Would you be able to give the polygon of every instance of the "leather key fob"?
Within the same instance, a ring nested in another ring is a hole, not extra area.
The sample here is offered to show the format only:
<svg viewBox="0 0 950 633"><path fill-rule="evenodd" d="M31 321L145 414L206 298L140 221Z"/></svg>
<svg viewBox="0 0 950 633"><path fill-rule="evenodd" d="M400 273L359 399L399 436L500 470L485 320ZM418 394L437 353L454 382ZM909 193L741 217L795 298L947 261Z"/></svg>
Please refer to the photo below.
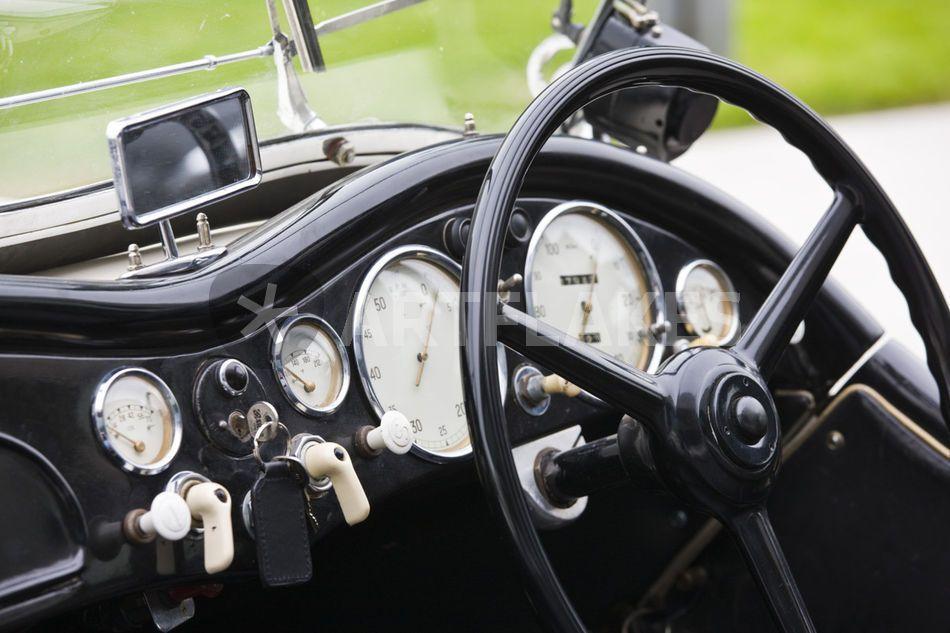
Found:
<svg viewBox="0 0 950 633"><path fill-rule="evenodd" d="M300 473L296 472L292 464L285 460L275 460L264 463L263 472L254 485L251 492L251 501L259 570L262 583L267 587L289 586L306 582L312 578L312 568L306 507L307 502Z"/></svg>

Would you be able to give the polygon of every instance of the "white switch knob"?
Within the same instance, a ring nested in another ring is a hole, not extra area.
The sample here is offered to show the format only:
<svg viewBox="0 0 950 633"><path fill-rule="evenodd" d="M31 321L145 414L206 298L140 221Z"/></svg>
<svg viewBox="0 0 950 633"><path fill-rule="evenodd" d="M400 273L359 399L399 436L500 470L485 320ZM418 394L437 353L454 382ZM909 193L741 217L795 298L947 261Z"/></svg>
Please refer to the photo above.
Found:
<svg viewBox="0 0 950 633"><path fill-rule="evenodd" d="M308 444L304 449L302 460L310 477L315 480L326 477L330 479L345 519L349 525L354 525L366 519L370 511L370 505L348 454L344 448L336 443L315 441Z"/></svg>
<svg viewBox="0 0 950 633"><path fill-rule="evenodd" d="M177 541L183 539L188 533L191 527L192 519L191 512L185 500L175 493L166 491L158 494L152 501L149 511L139 517L137 527L145 535L150 538L156 534L167 541Z"/></svg>
<svg viewBox="0 0 950 633"><path fill-rule="evenodd" d="M372 451L377 452L387 449L391 452L400 455L407 453L411 450L414 440L412 429L408 419L401 413L391 409L383 415L379 426L369 431L366 435L366 444Z"/></svg>
<svg viewBox="0 0 950 633"><path fill-rule="evenodd" d="M184 489L184 496L192 517L201 522L203 529L204 551L204 563L207 573L212 574L220 572L228 568L233 560L234 548L231 515L231 499L225 487L213 482L195 483Z"/></svg>

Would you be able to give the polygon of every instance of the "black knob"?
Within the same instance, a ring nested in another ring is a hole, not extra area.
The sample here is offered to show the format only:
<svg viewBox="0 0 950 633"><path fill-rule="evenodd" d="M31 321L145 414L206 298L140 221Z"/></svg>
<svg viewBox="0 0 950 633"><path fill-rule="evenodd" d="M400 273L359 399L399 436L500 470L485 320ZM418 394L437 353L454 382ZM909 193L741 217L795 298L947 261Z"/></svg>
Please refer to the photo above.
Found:
<svg viewBox="0 0 950 633"><path fill-rule="evenodd" d="M249 370L244 364L237 360L233 359L229 359L222 362L218 372L219 383L224 392L228 395L233 396L237 396L243 393L247 388L249 384Z"/></svg>
<svg viewBox="0 0 950 633"><path fill-rule="evenodd" d="M456 217L448 220L445 225L443 231L443 239L446 249L453 258L462 259L465 253L466 247L471 225L471 219Z"/></svg>
<svg viewBox="0 0 950 633"><path fill-rule="evenodd" d="M750 396L743 396L735 402L733 414L733 422L739 437L750 445L758 442L765 436L768 429L768 414L764 406L757 398Z"/></svg>
<svg viewBox="0 0 950 633"><path fill-rule="evenodd" d="M513 211L508 228L505 245L509 248L513 248L526 243L530 239L532 227L530 220L526 212L522 209L516 207Z"/></svg>

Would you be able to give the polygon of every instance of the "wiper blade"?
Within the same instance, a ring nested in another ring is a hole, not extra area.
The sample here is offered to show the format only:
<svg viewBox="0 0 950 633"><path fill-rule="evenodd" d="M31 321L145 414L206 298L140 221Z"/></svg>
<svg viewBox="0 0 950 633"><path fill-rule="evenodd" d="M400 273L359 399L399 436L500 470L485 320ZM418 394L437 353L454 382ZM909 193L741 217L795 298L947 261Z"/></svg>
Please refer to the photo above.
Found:
<svg viewBox="0 0 950 633"><path fill-rule="evenodd" d="M422 2L425 0L383 0L381 1L328 19L314 25L314 29L317 35L323 35L352 27L365 22L408 7Z"/></svg>

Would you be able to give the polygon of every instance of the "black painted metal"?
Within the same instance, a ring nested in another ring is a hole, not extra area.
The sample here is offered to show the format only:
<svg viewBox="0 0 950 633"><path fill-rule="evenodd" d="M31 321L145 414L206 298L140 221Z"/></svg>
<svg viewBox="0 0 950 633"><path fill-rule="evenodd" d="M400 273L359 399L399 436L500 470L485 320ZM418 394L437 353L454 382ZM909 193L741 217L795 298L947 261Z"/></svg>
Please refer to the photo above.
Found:
<svg viewBox="0 0 950 633"><path fill-rule="evenodd" d="M856 224L860 221L860 209L851 195L844 191L838 191L832 205L810 235L753 320L742 335L734 348L755 364L762 375L769 377L798 325L803 319Z"/></svg>
<svg viewBox="0 0 950 633"><path fill-rule="evenodd" d="M514 350L562 374L567 378L620 410L653 418L661 414L664 406L665 395L660 386L652 376L633 368L557 329L506 304L498 304L499 314L499 339Z"/></svg>
<svg viewBox="0 0 950 633"><path fill-rule="evenodd" d="M616 436L608 436L568 450L549 455L540 466L540 475L544 481L544 490L561 498L574 500L626 481L626 473L620 457L620 451Z"/></svg>
<svg viewBox="0 0 950 633"><path fill-rule="evenodd" d="M661 478L679 494L725 520L739 539L766 596L777 624L783 631L811 631L812 625L762 507L778 466L776 446L762 468L721 461L721 446L709 428L706 409L718 380L747 379L766 392L759 402L766 409L771 427L778 429L777 415L756 364L771 372L783 346L810 305L861 210L866 233L888 260L893 278L906 297L913 320L924 339L930 367L937 380L946 420L950 424L950 311L921 252L885 194L853 153L815 113L768 80L728 60L694 51L670 50L626 50L598 57L570 71L549 86L522 115L507 136L486 175L476 206L463 274L463 289L469 299L463 312L468 417L475 446L479 474L524 563L533 600L546 624L554 630L578 631L584 628L557 580L531 524L511 455L494 367L496 361L495 298L505 227L529 167L552 132L579 108L618 89L664 83L713 94L749 110L753 115L777 128L791 144L802 150L838 194L836 202L772 295L766 309L738 352L707 350L679 354L660 370L658 393L667 393L666 414L642 421L651 430L652 450ZM567 362L558 368L574 381L582 371L568 372ZM847 201L841 194L853 190L854 200ZM567 360L549 352L548 359ZM752 355L751 366L741 350Z"/></svg>

